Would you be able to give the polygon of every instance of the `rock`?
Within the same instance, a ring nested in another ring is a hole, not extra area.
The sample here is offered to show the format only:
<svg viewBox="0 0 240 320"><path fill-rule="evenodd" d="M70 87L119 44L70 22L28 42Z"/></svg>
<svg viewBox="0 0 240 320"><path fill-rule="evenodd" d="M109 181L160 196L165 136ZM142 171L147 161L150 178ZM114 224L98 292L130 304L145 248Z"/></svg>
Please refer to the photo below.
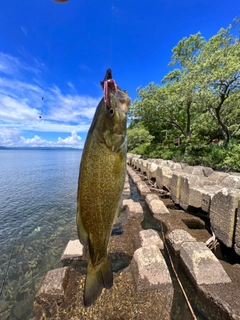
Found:
<svg viewBox="0 0 240 320"><path fill-rule="evenodd" d="M191 236L187 231L180 229L175 229L166 236L167 241L176 253L180 253L179 252L183 243L188 242L196 242L196 239Z"/></svg>
<svg viewBox="0 0 240 320"><path fill-rule="evenodd" d="M155 230L149 229L147 230L141 230L136 238L136 246L137 248L141 247L145 247L150 245L154 245L158 246L159 249L164 249L163 241L160 238L158 234Z"/></svg>
<svg viewBox="0 0 240 320"><path fill-rule="evenodd" d="M127 206L126 213L127 213L127 217L130 219L138 218L143 216L143 210L141 204L139 202L135 202L131 199L126 199L128 200L123 200L123 206Z"/></svg>
<svg viewBox="0 0 240 320"><path fill-rule="evenodd" d="M149 188L145 182L143 181L139 181L141 182L137 182L137 188L139 192L142 196L146 196L147 194L151 193L150 189Z"/></svg>
<svg viewBox="0 0 240 320"><path fill-rule="evenodd" d="M233 247L233 238L235 230L236 218L236 211L238 207L238 202L240 199L240 194L239 190L223 188L216 193L213 197L211 202L210 213L210 222L215 234L217 238L221 241L228 247Z"/></svg>
<svg viewBox="0 0 240 320"><path fill-rule="evenodd" d="M154 217L155 218L157 219L160 216L164 214L169 214L169 212L167 208L163 202L159 198L156 194L148 194L145 199L146 202Z"/></svg>
<svg viewBox="0 0 240 320"><path fill-rule="evenodd" d="M231 280L223 268L221 264L212 252L204 243L198 242L184 242L181 246L180 253L180 257L187 270L197 285L215 284L222 283L230 283Z"/></svg>
<svg viewBox="0 0 240 320"><path fill-rule="evenodd" d="M82 259L83 255L83 246L78 239L76 240L70 240L67 245L61 257L61 262L65 264L65 263L69 263L74 261L78 261Z"/></svg>
<svg viewBox="0 0 240 320"><path fill-rule="evenodd" d="M159 249L156 245L152 245L140 248L135 251L130 265L132 274L135 284L137 291L160 291L164 292L168 296L173 296L173 288L171 278L165 261Z"/></svg>

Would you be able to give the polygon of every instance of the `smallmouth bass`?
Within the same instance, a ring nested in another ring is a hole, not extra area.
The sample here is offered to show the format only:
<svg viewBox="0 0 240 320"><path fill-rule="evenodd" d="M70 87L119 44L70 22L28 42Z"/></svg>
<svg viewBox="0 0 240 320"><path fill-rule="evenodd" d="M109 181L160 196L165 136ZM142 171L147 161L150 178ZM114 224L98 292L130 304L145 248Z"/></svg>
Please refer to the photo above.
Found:
<svg viewBox="0 0 240 320"><path fill-rule="evenodd" d="M88 264L84 290L84 303L85 307L91 306L96 300L104 287L108 289L112 287L113 283L113 276L110 262L107 251L108 244L115 219L119 214L121 197L125 180L127 147L126 134L127 111L130 104L130 100L129 95L119 89L117 90L109 90L108 106L103 97L97 108L90 128L87 137L81 159L80 170L78 184L77 213L77 223L78 235L80 242L84 245L88 245L90 258Z"/></svg>

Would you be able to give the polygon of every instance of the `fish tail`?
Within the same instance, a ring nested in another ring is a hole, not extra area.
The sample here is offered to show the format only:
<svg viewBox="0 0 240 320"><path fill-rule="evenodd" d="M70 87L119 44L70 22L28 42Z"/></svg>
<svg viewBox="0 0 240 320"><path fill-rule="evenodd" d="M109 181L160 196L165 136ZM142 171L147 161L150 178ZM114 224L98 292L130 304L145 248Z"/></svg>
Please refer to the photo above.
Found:
<svg viewBox="0 0 240 320"><path fill-rule="evenodd" d="M91 262L92 261L89 261L87 269L87 273L85 281L84 296L84 305L86 308L89 307L94 303L101 293L101 292L104 287L108 289L112 288L113 282L113 275L109 257L107 256L100 264L94 267Z"/></svg>

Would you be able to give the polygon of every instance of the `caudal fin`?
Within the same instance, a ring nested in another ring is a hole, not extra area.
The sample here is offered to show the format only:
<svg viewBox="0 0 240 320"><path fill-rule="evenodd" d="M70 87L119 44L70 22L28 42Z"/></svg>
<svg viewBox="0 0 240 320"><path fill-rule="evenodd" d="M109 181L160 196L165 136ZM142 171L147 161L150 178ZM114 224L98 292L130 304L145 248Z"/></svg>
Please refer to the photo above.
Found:
<svg viewBox="0 0 240 320"><path fill-rule="evenodd" d="M108 255L98 266L94 267L92 265L91 261L89 261L87 269L87 273L85 281L84 296L84 305L85 307L89 307L94 303L101 293L101 292L104 287L108 289L112 288L113 282L113 277L111 265L109 259Z"/></svg>

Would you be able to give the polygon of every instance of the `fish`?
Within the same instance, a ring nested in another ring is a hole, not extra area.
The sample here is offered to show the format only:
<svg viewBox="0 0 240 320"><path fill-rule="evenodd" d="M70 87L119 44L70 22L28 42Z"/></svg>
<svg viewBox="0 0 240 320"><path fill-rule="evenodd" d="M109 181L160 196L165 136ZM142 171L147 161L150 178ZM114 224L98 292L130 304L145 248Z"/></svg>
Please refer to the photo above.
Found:
<svg viewBox="0 0 240 320"><path fill-rule="evenodd" d="M119 89L115 90L111 89L109 93L108 101L102 98L97 108L86 139L81 159L78 184L77 205L77 228L79 240L83 246L88 245L89 257L85 281L83 299L84 306L87 308L93 304L101 294L103 288L110 289L113 284L113 275L107 249L112 229L115 219L119 216L121 197L124 185L126 170L126 159L127 147L126 128L128 108L131 100L126 92Z"/></svg>

